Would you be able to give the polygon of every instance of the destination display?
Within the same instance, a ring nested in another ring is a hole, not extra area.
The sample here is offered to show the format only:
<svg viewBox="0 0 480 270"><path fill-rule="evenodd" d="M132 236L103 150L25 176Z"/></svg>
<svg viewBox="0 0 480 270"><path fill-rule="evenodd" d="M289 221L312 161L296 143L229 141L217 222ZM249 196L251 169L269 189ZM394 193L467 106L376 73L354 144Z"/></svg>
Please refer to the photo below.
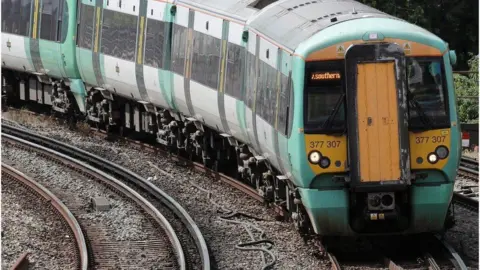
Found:
<svg viewBox="0 0 480 270"><path fill-rule="evenodd" d="M339 72L326 71L323 71L319 72L312 72L310 78L311 81L323 81L340 80L341 78L341 73Z"/></svg>

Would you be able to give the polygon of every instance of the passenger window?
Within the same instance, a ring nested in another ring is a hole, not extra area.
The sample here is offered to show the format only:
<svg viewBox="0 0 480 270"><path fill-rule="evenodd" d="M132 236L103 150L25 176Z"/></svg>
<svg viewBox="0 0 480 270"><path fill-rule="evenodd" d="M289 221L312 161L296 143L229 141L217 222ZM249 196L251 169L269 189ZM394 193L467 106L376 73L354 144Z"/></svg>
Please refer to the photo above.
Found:
<svg viewBox="0 0 480 270"><path fill-rule="evenodd" d="M148 19L147 24L147 28L145 40L145 65L147 65L158 68L163 68L163 62L162 64L163 59L164 47L164 22L152 19Z"/></svg>
<svg viewBox="0 0 480 270"><path fill-rule="evenodd" d="M228 43L228 50L226 68L226 81L225 85L226 93L240 100L242 96L242 88L244 76L243 75L244 70L245 54L245 48L236 44Z"/></svg>
<svg viewBox="0 0 480 270"><path fill-rule="evenodd" d="M28 36L30 32L30 17L32 2L32 0L2 0L2 24L1 28L2 32L14 34L24 36Z"/></svg>
<svg viewBox="0 0 480 270"><path fill-rule="evenodd" d="M193 80L204 85L216 90L218 86L218 76L220 68L220 59L221 49L220 51L221 40L209 35L194 31L193 38L194 39L193 46L192 77Z"/></svg>
<svg viewBox="0 0 480 270"><path fill-rule="evenodd" d="M104 10L103 18L102 35L101 44L103 53L122 59L130 61L135 61L137 29L137 16L109 10Z"/></svg>
<svg viewBox="0 0 480 270"><path fill-rule="evenodd" d="M184 75L185 57L185 49L187 38L187 29L180 25L174 24L173 28L172 47L172 71L180 75Z"/></svg>
<svg viewBox="0 0 480 270"><path fill-rule="evenodd" d="M61 15L60 4L59 0L43 0L41 8L41 19L40 38L45 40L56 41L57 39L57 34L58 20Z"/></svg>
<svg viewBox="0 0 480 270"><path fill-rule="evenodd" d="M93 31L94 9L94 7L89 5L82 4L81 7L81 14L79 35L79 39L78 46L82 48L85 48L90 50L92 49Z"/></svg>

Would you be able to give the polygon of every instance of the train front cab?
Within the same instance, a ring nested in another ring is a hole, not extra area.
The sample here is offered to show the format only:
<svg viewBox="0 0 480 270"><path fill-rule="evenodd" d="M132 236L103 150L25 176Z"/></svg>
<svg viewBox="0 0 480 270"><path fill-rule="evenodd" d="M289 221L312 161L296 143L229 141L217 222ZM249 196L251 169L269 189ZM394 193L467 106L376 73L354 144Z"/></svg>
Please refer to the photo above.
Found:
<svg viewBox="0 0 480 270"><path fill-rule="evenodd" d="M305 207L316 233L325 235L388 234L418 233L428 231L439 231L443 229L451 199L459 151L458 141L459 129L456 123L456 114L449 112L455 109L452 96L447 89L452 89L450 60L447 54L431 47L426 56L406 55L402 41L381 42L340 44L346 48L343 59L332 59L324 61L315 61L315 55L305 62L304 113L304 133L306 159L315 176L307 188L299 188ZM425 45L409 41L409 46L421 50Z"/></svg>

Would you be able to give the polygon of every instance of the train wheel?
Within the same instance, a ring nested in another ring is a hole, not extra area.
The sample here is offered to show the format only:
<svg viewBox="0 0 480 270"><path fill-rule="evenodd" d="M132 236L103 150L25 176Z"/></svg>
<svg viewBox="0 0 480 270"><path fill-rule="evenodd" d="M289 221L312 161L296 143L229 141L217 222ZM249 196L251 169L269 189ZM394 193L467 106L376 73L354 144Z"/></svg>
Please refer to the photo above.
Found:
<svg viewBox="0 0 480 270"><path fill-rule="evenodd" d="M68 126L70 130L75 130L76 128L76 122L77 122L74 116L70 116L67 118L68 124Z"/></svg>
<svg viewBox="0 0 480 270"><path fill-rule="evenodd" d="M218 172L219 166L219 162L218 160L214 160L216 161L212 162L212 170L216 172Z"/></svg>
<svg viewBox="0 0 480 270"><path fill-rule="evenodd" d="M302 234L304 234L308 233L308 225L307 216L305 212L301 207L297 207L297 209L296 211L292 213L292 217L294 224L295 228Z"/></svg>

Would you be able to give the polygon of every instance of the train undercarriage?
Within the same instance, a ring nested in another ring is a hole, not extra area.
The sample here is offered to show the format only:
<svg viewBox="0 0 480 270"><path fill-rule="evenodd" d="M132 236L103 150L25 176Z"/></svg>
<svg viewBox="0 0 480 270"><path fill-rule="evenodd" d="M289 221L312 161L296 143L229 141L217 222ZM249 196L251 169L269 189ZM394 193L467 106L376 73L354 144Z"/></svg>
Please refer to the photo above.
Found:
<svg viewBox="0 0 480 270"><path fill-rule="evenodd" d="M256 155L249 147L227 134L223 134L203 124L195 119L146 103L139 103L113 94L100 88L88 88L85 100L85 113L81 112L67 82L54 80L8 70L2 70L2 107L5 111L6 105L18 107L25 106L42 113L48 112L65 120L73 130L77 122L84 121L91 127L104 130L109 134L129 137L151 143L162 145L172 153L196 162L202 163L211 170L228 175L254 188L264 199L265 203L276 206L279 220L293 220L296 228L303 233L310 233L309 220L295 186L270 165L264 157Z"/></svg>

